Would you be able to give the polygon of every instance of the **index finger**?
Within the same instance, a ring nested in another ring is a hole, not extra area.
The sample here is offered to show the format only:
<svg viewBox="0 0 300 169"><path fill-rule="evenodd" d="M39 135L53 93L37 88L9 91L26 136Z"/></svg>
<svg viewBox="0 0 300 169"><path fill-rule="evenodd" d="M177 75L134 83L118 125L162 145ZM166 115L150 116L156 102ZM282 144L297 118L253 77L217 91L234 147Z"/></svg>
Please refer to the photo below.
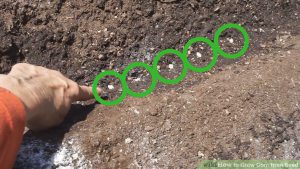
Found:
<svg viewBox="0 0 300 169"><path fill-rule="evenodd" d="M79 89L77 97L76 96L74 101L84 101L89 100L94 98L92 90L92 87L86 86L79 86ZM102 92L101 91L100 88L97 88L98 93Z"/></svg>

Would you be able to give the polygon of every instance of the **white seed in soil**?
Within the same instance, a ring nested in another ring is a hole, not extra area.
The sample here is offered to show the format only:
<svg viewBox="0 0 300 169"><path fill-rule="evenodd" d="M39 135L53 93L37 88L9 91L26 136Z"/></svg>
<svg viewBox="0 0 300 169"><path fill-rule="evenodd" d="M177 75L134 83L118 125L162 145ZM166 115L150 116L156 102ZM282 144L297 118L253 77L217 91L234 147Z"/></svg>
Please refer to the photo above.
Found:
<svg viewBox="0 0 300 169"><path fill-rule="evenodd" d="M169 69L173 69L174 67L174 65L173 64L169 64Z"/></svg>
<svg viewBox="0 0 300 169"><path fill-rule="evenodd" d="M231 43L233 43L235 41L231 38L230 38L227 40Z"/></svg>
<svg viewBox="0 0 300 169"><path fill-rule="evenodd" d="M114 86L112 85L108 85L108 89L113 90L114 88Z"/></svg>
<svg viewBox="0 0 300 169"><path fill-rule="evenodd" d="M196 53L197 57L197 58L201 58L202 56L202 54L198 52Z"/></svg>
<svg viewBox="0 0 300 169"><path fill-rule="evenodd" d="M259 32L266 32L261 28L259 28Z"/></svg>
<svg viewBox="0 0 300 169"><path fill-rule="evenodd" d="M138 78L134 79L135 82L137 82L141 81L141 78Z"/></svg>

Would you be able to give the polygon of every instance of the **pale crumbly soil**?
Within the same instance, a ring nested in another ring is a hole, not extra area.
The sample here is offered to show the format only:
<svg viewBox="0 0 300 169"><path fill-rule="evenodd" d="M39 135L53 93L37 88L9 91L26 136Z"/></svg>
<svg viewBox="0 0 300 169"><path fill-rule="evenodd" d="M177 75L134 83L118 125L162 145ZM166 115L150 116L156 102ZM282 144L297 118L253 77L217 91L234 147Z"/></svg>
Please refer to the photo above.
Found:
<svg viewBox="0 0 300 169"><path fill-rule="evenodd" d="M94 168L195 168L203 159L300 159L300 153L300 48L300 37L289 39L289 45L283 50L274 51L268 55L262 55L252 56L238 63L226 66L223 70L215 74L208 74L209 78L200 84L187 88L180 92L176 90L153 95L140 99L127 97L123 104L112 107L98 105L83 119L77 119L78 123L72 126L68 132L64 135L63 142L75 139L80 146L85 159ZM185 78L192 78L198 74L194 74ZM76 168L85 168L80 165ZM61 128L53 130L58 132Z"/></svg>

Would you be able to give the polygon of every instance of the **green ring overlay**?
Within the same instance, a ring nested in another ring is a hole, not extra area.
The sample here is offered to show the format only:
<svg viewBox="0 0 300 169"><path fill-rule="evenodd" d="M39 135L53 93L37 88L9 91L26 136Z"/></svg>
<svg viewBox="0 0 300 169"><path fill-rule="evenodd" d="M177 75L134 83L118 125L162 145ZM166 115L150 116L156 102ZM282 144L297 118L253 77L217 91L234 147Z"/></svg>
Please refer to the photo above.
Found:
<svg viewBox="0 0 300 169"><path fill-rule="evenodd" d="M153 60L152 66L142 62L136 62L132 63L125 68L122 75L114 71L110 70L105 71L97 75L93 82L92 87L93 94L96 100L100 103L104 105L109 106L117 105L125 99L127 94L133 97L141 98L146 96L150 94L154 91L157 84L158 80L165 84L177 84L183 80L189 70L200 73L208 71L212 69L217 63L218 55L222 56L229 59L235 59L240 57L246 53L249 47L250 42L248 33L243 27L237 24L232 23L228 23L221 26L215 33L213 43L210 39L203 37L196 37L191 39L184 45L183 52L173 49L168 49L158 52L158 53ZM100 97L97 91L97 87L100 80L106 76L114 76L119 79L120 79L123 90L120 97L114 100L110 101L105 100ZM188 50L191 46L197 42L201 42L205 43L211 47L213 53L213 57L211 62L207 65L203 67L197 67L191 64L188 59ZM243 36L244 42L242 49L238 52L233 54L227 53L222 50L219 43L219 38L223 31L231 28L236 29L241 32ZM168 54L173 54L179 57L182 62L183 66L182 72L177 78L173 79L168 79L160 75L159 71L157 69L158 64L161 58ZM130 89L126 81L127 75L129 71L137 67L145 68L150 73L151 77L151 83L148 89L142 92L135 92Z"/></svg>
<svg viewBox="0 0 300 169"><path fill-rule="evenodd" d="M199 42L203 42L210 46L212 48L213 56L212 60L207 66L200 68L196 67L189 62L187 62L188 66L189 69L195 72L201 73L204 72L211 70L213 66L217 63L218 56L217 49L216 45L210 40L208 38L200 37L195 37L197 38L190 39L185 45L183 50L183 54L188 58L188 49L195 43Z"/></svg>
<svg viewBox="0 0 300 169"><path fill-rule="evenodd" d="M128 66L127 66L123 72L122 77L122 81L125 81L124 89L127 93L133 97L137 97L140 98L145 97L150 94L154 91L157 84L157 77L155 76L153 68L147 64L142 62L136 62L132 63ZM152 79L151 80L151 84L147 90L143 92L139 93L131 90L126 82L126 78L129 71L137 67L141 67L146 69L150 74Z"/></svg>
<svg viewBox="0 0 300 169"><path fill-rule="evenodd" d="M114 76L118 78L121 82L122 86L122 89L124 85L125 87L126 80L125 83L122 79L122 75L114 71L108 70L97 75L93 82L92 87L93 94L96 100L100 103L107 106L111 106L116 105L123 101L125 99L126 95L126 91L123 89L120 97L112 101L107 101L101 98L98 93L97 89L98 83L103 77L108 76Z"/></svg>
<svg viewBox="0 0 300 169"><path fill-rule="evenodd" d="M216 32L214 36L214 42L216 46L217 50L217 52L225 58L231 59L235 59L240 57L246 53L249 47L250 39L248 34L246 30L241 26L237 24L229 23L221 26ZM222 32L226 30L227 29L229 29L232 28L239 30L242 34L244 39L244 43L243 47L238 53L232 54L224 52L221 48L219 42L219 38Z"/></svg>
<svg viewBox="0 0 300 169"><path fill-rule="evenodd" d="M160 82L167 84L176 84L182 81L185 77L187 73L188 69L186 57L180 52L174 49L165 49L167 50L160 51L155 57L152 64L154 69L155 75ZM167 55L168 54L174 54L178 56L182 62L183 66L182 72L181 73L177 78L173 79L169 79L165 78L159 74L159 71L157 69L158 64L160 59L165 55Z"/></svg>

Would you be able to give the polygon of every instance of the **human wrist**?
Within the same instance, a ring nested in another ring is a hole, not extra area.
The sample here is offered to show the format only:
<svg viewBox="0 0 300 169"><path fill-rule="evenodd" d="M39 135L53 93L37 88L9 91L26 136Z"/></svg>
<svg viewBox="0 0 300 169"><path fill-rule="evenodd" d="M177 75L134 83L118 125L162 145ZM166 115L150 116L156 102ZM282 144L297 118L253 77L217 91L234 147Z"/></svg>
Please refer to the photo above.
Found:
<svg viewBox="0 0 300 169"><path fill-rule="evenodd" d="M0 101L5 107L7 111L7 112L11 113L9 114L11 121L12 128L13 127L21 128L25 126L26 120L26 112L25 107L23 103L20 98L13 93L9 90L0 86L0 94L6 96L4 97L0 97Z"/></svg>
<svg viewBox="0 0 300 169"><path fill-rule="evenodd" d="M9 75L0 75L0 88L6 91L15 96L16 99L14 99L17 103L17 100L19 105L19 103L21 104L23 108L22 109L24 112L24 118L27 122L28 116L28 107L25 102L24 98L23 98L21 93L19 89L20 89L21 83L22 83L21 80ZM11 104L14 105L14 103Z"/></svg>

